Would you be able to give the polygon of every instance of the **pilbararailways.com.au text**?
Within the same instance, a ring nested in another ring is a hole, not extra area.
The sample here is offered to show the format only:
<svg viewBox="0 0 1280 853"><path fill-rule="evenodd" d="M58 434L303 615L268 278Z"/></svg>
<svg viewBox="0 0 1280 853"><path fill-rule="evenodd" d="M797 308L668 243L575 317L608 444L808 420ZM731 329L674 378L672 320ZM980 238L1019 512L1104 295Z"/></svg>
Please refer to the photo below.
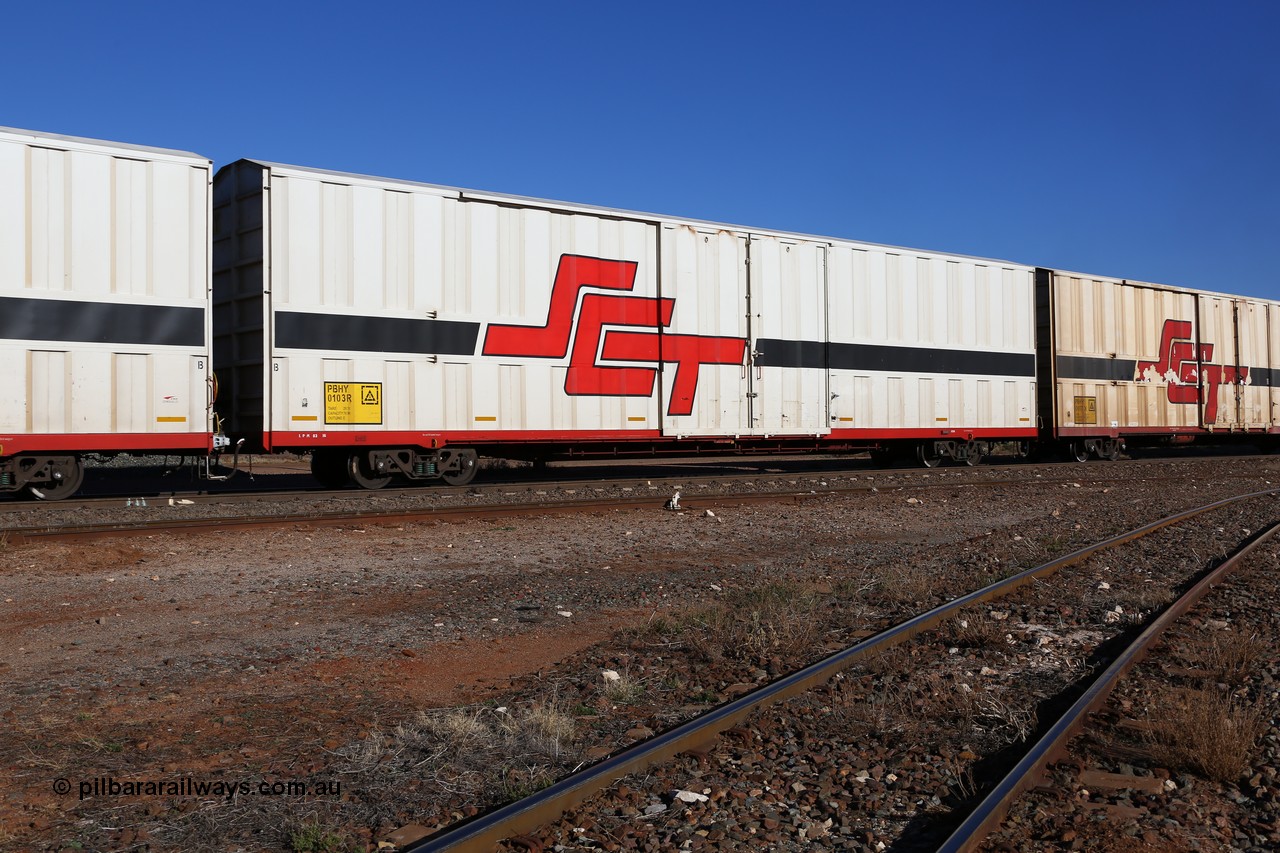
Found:
<svg viewBox="0 0 1280 853"><path fill-rule="evenodd" d="M88 780L81 780L75 785L80 800L101 797L143 797L154 796L177 797L215 797L230 801L243 796L341 796L341 780L319 778L252 781L234 777L207 779L188 777L161 780L134 778L96 777ZM72 792L72 783L68 779L60 778L53 782L54 793L64 795Z"/></svg>

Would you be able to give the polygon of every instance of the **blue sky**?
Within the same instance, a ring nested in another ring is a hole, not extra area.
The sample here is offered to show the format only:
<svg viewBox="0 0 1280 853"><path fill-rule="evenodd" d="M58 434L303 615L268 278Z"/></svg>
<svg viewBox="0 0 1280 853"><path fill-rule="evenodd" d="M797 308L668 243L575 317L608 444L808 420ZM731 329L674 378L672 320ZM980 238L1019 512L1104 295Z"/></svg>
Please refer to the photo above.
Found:
<svg viewBox="0 0 1280 853"><path fill-rule="evenodd" d="M455 3L123 3L12 4L5 12L5 57L11 80L0 93L0 125L198 151L221 164L245 157L983 256L1150 281L1280 299L1276 254L1280 223L1280 2L1128 2L672 3Z"/></svg>

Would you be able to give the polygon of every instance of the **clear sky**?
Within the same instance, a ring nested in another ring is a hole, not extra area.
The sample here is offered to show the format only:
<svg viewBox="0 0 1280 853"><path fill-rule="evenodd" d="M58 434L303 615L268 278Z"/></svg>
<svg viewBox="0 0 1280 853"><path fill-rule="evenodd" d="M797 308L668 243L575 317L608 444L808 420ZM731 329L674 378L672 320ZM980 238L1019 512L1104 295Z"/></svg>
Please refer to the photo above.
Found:
<svg viewBox="0 0 1280 853"><path fill-rule="evenodd" d="M1280 299L1280 3L1273 0L1197 2L750 2L360 2L71 2L11 4L4 10L6 83L0 91L0 125L192 150L223 164L244 157L982 256L1115 276Z"/></svg>

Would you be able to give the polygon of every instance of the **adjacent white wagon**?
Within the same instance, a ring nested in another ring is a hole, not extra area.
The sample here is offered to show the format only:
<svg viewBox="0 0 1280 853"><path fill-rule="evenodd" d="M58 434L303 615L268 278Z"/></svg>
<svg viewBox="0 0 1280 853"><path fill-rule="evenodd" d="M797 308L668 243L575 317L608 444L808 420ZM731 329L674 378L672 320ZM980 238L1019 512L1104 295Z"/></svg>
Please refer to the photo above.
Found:
<svg viewBox="0 0 1280 853"><path fill-rule="evenodd" d="M0 491L26 489L40 498L59 498L76 491L83 476L81 457L87 453L206 451L210 446L209 257L210 161L191 153L0 128Z"/></svg>
<svg viewBox="0 0 1280 853"><path fill-rule="evenodd" d="M1242 438L1280 432L1280 303L1084 274L1041 269L1037 272L1042 328L1051 329L1053 351L1041 360L1042 382L1053 392L1044 398L1041 413L1047 428L1043 438L1067 440L1081 461L1093 453L1106 457L1117 455L1124 441L1176 440L1189 441L1211 435Z"/></svg>

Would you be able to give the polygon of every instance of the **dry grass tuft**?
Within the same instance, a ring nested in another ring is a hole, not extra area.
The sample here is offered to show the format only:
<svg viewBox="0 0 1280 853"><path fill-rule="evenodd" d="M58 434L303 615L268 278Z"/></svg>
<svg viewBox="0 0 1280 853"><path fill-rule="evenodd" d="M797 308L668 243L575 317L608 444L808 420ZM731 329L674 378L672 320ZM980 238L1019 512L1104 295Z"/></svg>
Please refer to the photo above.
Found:
<svg viewBox="0 0 1280 853"><path fill-rule="evenodd" d="M282 797L248 797L209 804L189 814L174 816L163 830L157 832L173 850L228 850L228 839L261 838L265 827L270 827L272 848L292 850L296 853L340 853L365 849L365 845L334 827L359 825L372 826L401 822L406 807L428 812L427 820L448 818L423 805L446 800L445 794L461 794L481 808L533 794L570 770L576 761L574 719L555 702L521 708L474 707L423 712L388 731L378 731L333 752L332 772L345 788L361 792L361 796L339 803Z"/></svg>
<svg viewBox="0 0 1280 853"><path fill-rule="evenodd" d="M976 727L984 729L1003 742L1025 741L1035 729L1038 721L1034 707L1023 707L1009 703L994 694L983 693L974 694L973 704Z"/></svg>
<svg viewBox="0 0 1280 853"><path fill-rule="evenodd" d="M1115 587L1107 593L1109 603L1113 606L1117 604L1123 607L1126 613L1136 617L1144 613L1150 613L1164 608L1176 598L1173 589L1165 583L1155 582L1141 582Z"/></svg>
<svg viewBox="0 0 1280 853"><path fill-rule="evenodd" d="M624 639L635 639L646 645L671 646L680 645L682 638L688 627L687 619L679 614L653 612L645 624L637 628L624 630L622 634Z"/></svg>
<svg viewBox="0 0 1280 853"><path fill-rule="evenodd" d="M841 681L832 695L832 708L834 717L855 736L884 733L894 729L902 717L905 704L901 690L893 685L880 690L865 693L850 685L849 681Z"/></svg>
<svg viewBox="0 0 1280 853"><path fill-rule="evenodd" d="M1248 635L1234 632L1214 634L1208 648L1204 650L1202 657L1204 667L1214 673L1215 679L1235 687L1239 686L1270 656L1270 648L1267 642L1256 634Z"/></svg>
<svg viewBox="0 0 1280 853"><path fill-rule="evenodd" d="M1007 648L1006 631L1002 624L983 612L970 612L959 618L954 619L945 627L940 630L946 644L964 648L987 649L1002 649Z"/></svg>
<svg viewBox="0 0 1280 853"><path fill-rule="evenodd" d="M632 677L627 673L620 673L616 679L604 681L602 693L609 702L616 704L630 704L639 700L646 693L641 680Z"/></svg>
<svg viewBox="0 0 1280 853"><path fill-rule="evenodd" d="M925 565L909 563L894 567L885 567L880 569L874 581L874 586L870 591L870 595L887 605L899 607L922 607L933 603L938 583L938 577L934 569Z"/></svg>
<svg viewBox="0 0 1280 853"><path fill-rule="evenodd" d="M891 647L869 653L862 658L861 667L869 674L876 677L883 677L911 671L911 660L909 652L901 645L896 645Z"/></svg>
<svg viewBox="0 0 1280 853"><path fill-rule="evenodd" d="M824 600L809 588L790 582L778 582L747 590L736 591L715 605L693 612L688 619L689 628L699 634L697 646L708 659L724 657L753 661L777 655L800 654L812 648L821 635L821 625L826 617Z"/></svg>
<svg viewBox="0 0 1280 853"><path fill-rule="evenodd" d="M1235 699L1228 693L1212 688L1168 690L1155 698L1149 714L1150 728L1144 735L1149 750L1155 759L1172 769L1194 771L1207 778L1223 782L1233 781L1246 769L1255 744L1268 729L1268 719L1260 702L1246 703Z"/></svg>
<svg viewBox="0 0 1280 853"><path fill-rule="evenodd" d="M833 697L833 716L856 735L873 734L891 744L906 744L916 747L938 748L940 740L961 732L967 739L977 735L979 742L1000 745L1027 738L1036 726L1035 710L1013 705L992 694L974 690L971 685L938 673L912 673L906 681L887 680L875 690L867 691L847 680L840 684Z"/></svg>
<svg viewBox="0 0 1280 853"><path fill-rule="evenodd" d="M445 792L460 793L487 800L506 799L530 793L552 782L573 755L575 735L575 719L555 702L519 709L469 708L422 712L386 733L378 733L339 752L349 769L342 771L365 777L381 787L412 777Z"/></svg>
<svg viewBox="0 0 1280 853"><path fill-rule="evenodd" d="M327 829L320 822L310 821L289 830L289 849L295 853L343 853L357 848L354 842L343 833Z"/></svg>

